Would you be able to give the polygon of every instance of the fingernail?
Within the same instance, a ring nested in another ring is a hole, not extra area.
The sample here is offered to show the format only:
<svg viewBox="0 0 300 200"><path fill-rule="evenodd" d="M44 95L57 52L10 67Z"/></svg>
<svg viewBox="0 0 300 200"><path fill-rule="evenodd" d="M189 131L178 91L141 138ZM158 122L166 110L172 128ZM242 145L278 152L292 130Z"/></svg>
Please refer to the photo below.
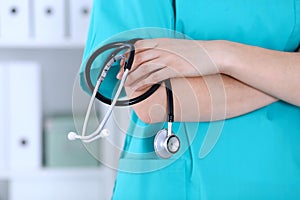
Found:
<svg viewBox="0 0 300 200"><path fill-rule="evenodd" d="M120 80L121 78L121 72L119 72L116 77L116 78Z"/></svg>

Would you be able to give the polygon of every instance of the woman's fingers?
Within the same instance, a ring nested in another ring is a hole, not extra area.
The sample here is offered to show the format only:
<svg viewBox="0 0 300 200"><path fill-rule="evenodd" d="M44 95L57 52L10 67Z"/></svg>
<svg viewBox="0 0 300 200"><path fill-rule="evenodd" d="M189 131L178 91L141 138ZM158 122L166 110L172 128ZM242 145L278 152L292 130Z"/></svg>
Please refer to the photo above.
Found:
<svg viewBox="0 0 300 200"><path fill-rule="evenodd" d="M212 61L203 47L202 43L189 40L171 39L161 38L163 39L152 39L139 41L135 44L136 50L135 56L126 84L128 86L139 84L138 86L153 84L169 78L180 77L191 77L208 75L218 73L218 68ZM116 76L120 79L123 74L123 69L120 69L120 73ZM124 61L120 62L124 65ZM126 56L128 56L127 52Z"/></svg>
<svg viewBox="0 0 300 200"><path fill-rule="evenodd" d="M135 53L139 53L146 50L153 49L157 48L159 43L158 42L156 39L147 39L145 40L139 40L135 43L134 47L135 45Z"/></svg>
<svg viewBox="0 0 300 200"><path fill-rule="evenodd" d="M157 50L148 48L148 49L137 47L136 50L133 63L131 67L130 73L134 72L137 69L143 64L147 62L151 61L158 58L160 54ZM127 59L128 59L129 55L129 53L127 52L123 55L125 55L125 58L121 60L120 64L121 68L117 76L118 79L121 79L124 72L123 68Z"/></svg>
<svg viewBox="0 0 300 200"><path fill-rule="evenodd" d="M143 79L140 80L136 82L132 85L129 87L131 87L133 91L138 91L143 90L148 87L161 82L169 78L177 77L176 72L174 72L171 68L165 67L153 72ZM167 73L167 77L166 75Z"/></svg>
<svg viewBox="0 0 300 200"><path fill-rule="evenodd" d="M126 81L125 86L131 86L136 83L141 81L144 79L145 79L152 74L166 67L166 66L162 64L152 63L151 64L151 61L144 64L143 64L134 70L133 72L129 73L129 75Z"/></svg>

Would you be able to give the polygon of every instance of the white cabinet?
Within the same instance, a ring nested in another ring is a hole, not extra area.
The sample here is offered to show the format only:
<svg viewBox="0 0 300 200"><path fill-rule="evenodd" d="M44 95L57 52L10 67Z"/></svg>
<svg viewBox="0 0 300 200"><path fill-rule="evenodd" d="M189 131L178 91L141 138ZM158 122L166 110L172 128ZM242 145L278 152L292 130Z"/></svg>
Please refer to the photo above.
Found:
<svg viewBox="0 0 300 200"><path fill-rule="evenodd" d="M42 47L53 48L66 48L83 47L87 35L87 31L89 24L89 17L92 4L92 0L14 0L0 0L0 47L18 48L22 47L23 48L38 48Z"/></svg>
<svg viewBox="0 0 300 200"><path fill-rule="evenodd" d="M85 199L90 200L106 200L110 199L114 183L115 172L103 166L89 167L46 167L42 165L45 156L41 152L44 142L41 138L44 121L29 126L27 118L31 118L25 113L37 112L33 109L40 107L40 111L32 121L39 121L39 117L43 119L56 113L72 112L72 94L73 84L80 65L89 21L89 14L92 0L14 0L0 0L0 103L0 200L41 200L62 200L66 199L79 200ZM35 131L39 129L41 134L35 134L33 140L21 140L18 142L34 142L35 148L26 149L25 154L16 160L10 156L18 154L18 148L10 144L11 139L8 133L8 126L14 126L13 130L22 134L26 131L24 127L28 126ZM21 83L13 82L8 87L4 86L12 80L8 73L14 67L4 66L1 63L24 63L32 62L40 66L40 77L35 77L38 83L34 83L32 77L26 77L25 73L37 73L33 68L31 72L24 72L25 68L15 68L14 74L19 74ZM26 86L36 90L40 90L41 100L37 101L25 90L20 90ZM14 117L15 121L24 119L24 123L10 121L8 117ZM6 102L10 94L13 101ZM75 21L81 21L77 25ZM21 111L20 115L15 114ZM79 29L84 30L79 33ZM15 162L10 162L12 158ZM12 115L11 109L14 110Z"/></svg>

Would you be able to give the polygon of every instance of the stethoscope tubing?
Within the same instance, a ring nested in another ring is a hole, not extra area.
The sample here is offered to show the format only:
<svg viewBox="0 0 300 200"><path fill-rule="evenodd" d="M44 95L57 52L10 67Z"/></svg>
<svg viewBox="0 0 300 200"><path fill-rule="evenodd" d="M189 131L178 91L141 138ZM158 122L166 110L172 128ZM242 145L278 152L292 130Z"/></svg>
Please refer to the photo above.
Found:
<svg viewBox="0 0 300 200"><path fill-rule="evenodd" d="M112 113L115 106L129 106L141 102L149 97L160 87L161 83L155 84L148 90L143 94L135 98L127 100L118 100L121 93L130 70L134 60L135 53L135 49L134 44L138 39L122 42L115 42L107 44L101 47L94 52L89 58L86 64L85 71L85 79L86 83L90 90L92 94L88 107L84 121L82 133L83 134L79 135L71 131L68 136L71 140L77 139L81 139L85 143L89 143L107 135L104 131L104 127ZM104 80L108 72L115 62L125 58L125 56L119 52L129 50L129 57L124 66L124 72L119 84L118 88L113 99L110 99L102 95L99 91L101 84ZM171 137L174 137L172 131L172 125L174 121L174 106L172 88L170 79L168 79L163 81L165 85L166 91L168 111L168 126L166 134L165 142L160 146L156 149L163 149L164 154L168 155L169 158L170 153L167 149L167 144ZM90 115L95 99L97 99L104 103L110 105L109 108L101 122L95 131L88 135L86 135L87 128ZM91 73L92 65L99 55L109 50L113 51L109 55L105 60L102 66L99 74L95 86L93 84L91 80Z"/></svg>
<svg viewBox="0 0 300 200"><path fill-rule="evenodd" d="M86 64L85 71L85 81L92 94L85 117L81 136L74 132L69 132L68 136L69 140L79 139L85 143L90 143L98 139L109 135L109 131L104 128L110 117L115 106L129 106L141 102L149 97L160 87L161 83L155 84L143 94L135 98L127 100L118 100L124 87L128 75L134 60L135 52L134 44L138 39L122 42L114 42L103 46L96 50L89 58ZM172 133L172 125L174 121L174 105L172 88L170 79L162 81L165 83L168 112L168 128L160 130L156 135L154 139L154 148L157 155L162 158L169 158L179 150L180 146L180 140L176 135ZM99 91L101 84L104 80L108 72L115 62L125 58L124 54L120 53L129 49L129 57L124 66L124 71L117 90L112 100L102 95ZM89 119L93 105L96 99L111 106L109 108L101 122L95 131L88 135L86 135L87 128ZM106 59L100 70L95 86L93 84L91 80L91 70L94 62L98 56L108 50L112 51Z"/></svg>
<svg viewBox="0 0 300 200"><path fill-rule="evenodd" d="M89 58L86 64L85 71L85 79L86 83L90 90L90 92L94 92L94 87L92 82L91 79L91 72L92 66L97 57L104 52L108 50L115 49L107 59L105 60L104 65L105 66L116 55L120 52L124 50L130 50L129 57L129 58L124 67L124 70L129 69L130 70L134 59L135 49L134 44L138 39L133 39L135 40L131 40L124 42L115 42L107 44L101 47L94 52ZM143 101L149 97L160 87L161 83L157 83L159 84L155 84L149 89L146 92L139 96L128 100L118 100L115 105L116 106L127 106L136 104L142 101ZM112 102L112 100L106 97L97 91L96 96L97 99L106 104L110 105ZM103 68L102 68L99 75L100 76L105 69Z"/></svg>

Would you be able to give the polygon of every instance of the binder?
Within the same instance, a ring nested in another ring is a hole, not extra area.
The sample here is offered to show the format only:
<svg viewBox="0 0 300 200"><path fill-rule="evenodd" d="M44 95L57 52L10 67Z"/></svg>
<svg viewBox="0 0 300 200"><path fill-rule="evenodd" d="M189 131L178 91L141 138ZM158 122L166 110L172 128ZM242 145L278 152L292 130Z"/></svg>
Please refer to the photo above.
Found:
<svg viewBox="0 0 300 200"><path fill-rule="evenodd" d="M69 16L70 22L70 33L71 39L74 44L80 44L84 45L87 36L90 19L90 14L92 6L92 0L79 0L81 1L75 0L70 0L69 7L70 5L70 18Z"/></svg>
<svg viewBox="0 0 300 200"><path fill-rule="evenodd" d="M36 169L41 166L41 151L42 132L41 123L42 125L41 116L41 90L40 69L38 64L33 62L13 62L8 64L9 73L8 74L8 96L9 102L8 106L9 112L9 137L10 135L9 144L10 164L9 168L12 170Z"/></svg>
<svg viewBox="0 0 300 200"><path fill-rule="evenodd" d="M65 5L64 0L34 0L34 20L35 18L34 25L35 26L34 31L36 41L46 43L50 43L50 44L63 42L63 41L65 34Z"/></svg>
<svg viewBox="0 0 300 200"><path fill-rule="evenodd" d="M0 32L1 37L3 40L15 42L16 41L23 41L29 38L30 36L30 25L29 4L29 0L0 0L0 23L1 27Z"/></svg>
<svg viewBox="0 0 300 200"><path fill-rule="evenodd" d="M0 175L1 173L1 172L6 171L7 167L7 161L8 163L7 156L7 148L6 144L8 131L7 130L7 111L6 107L7 103L6 77L6 69L3 63L0 63Z"/></svg>

